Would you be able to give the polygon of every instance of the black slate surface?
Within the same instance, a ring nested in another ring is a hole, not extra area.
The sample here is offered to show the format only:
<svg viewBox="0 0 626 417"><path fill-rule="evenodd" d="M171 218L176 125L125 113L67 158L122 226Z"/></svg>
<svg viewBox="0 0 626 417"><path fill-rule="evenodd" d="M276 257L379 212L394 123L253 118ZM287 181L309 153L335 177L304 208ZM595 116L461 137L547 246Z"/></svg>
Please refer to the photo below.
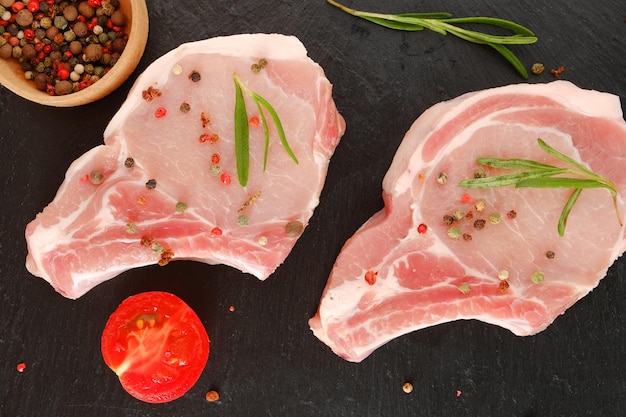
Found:
<svg viewBox="0 0 626 417"><path fill-rule="evenodd" d="M321 293L340 247L367 218L382 208L381 182L396 149L411 123L432 104L473 90L524 82L492 49L430 32L406 33L385 29L348 15L320 0L165 1L149 0L151 30L145 54L132 78L113 94L95 103L72 109L46 108L26 101L0 86L0 416L232 416L359 416L626 416L626 261L617 261L597 288L555 321L547 330L533 337L518 338L506 330L476 321L454 322L415 332L388 343L358 365L340 359L310 333L307 321L315 312ZM55 293L48 284L26 272L24 227L54 196L71 161L101 142L105 127L123 101L136 76L155 59L183 42L243 32L276 32L297 35L333 83L336 103L347 122L347 131L332 160L320 203L310 224L286 262L265 283L227 267L184 262L129 271L72 302ZM468 1L403 0L391 2L352 0L347 5L377 12L449 11L458 16L487 15L511 19L534 29L540 40L535 45L512 47L524 63L543 62L547 68L566 67L561 77L583 87L626 96L626 10L622 0ZM144 404L127 395L102 360L99 348L100 334L109 314L129 295L148 290L172 291L188 302L202 319L212 340L209 362L198 383L181 399L162 405ZM212 388L221 394L219 403L207 403L203 395ZM529 82L549 82L555 78L547 71ZM413 382L414 392L406 395L401 389L405 381ZM23 374L15 370L19 361L28 364Z"/></svg>

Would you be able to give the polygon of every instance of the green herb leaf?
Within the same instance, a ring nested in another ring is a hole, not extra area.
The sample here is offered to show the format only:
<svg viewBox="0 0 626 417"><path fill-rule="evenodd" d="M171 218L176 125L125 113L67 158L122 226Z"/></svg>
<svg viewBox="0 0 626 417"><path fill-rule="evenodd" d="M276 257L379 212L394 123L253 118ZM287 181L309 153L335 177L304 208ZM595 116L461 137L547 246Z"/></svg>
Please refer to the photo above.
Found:
<svg viewBox="0 0 626 417"><path fill-rule="evenodd" d="M246 185L248 181L249 169L249 130L247 114L245 102L242 91L241 85L237 77L233 77L235 85L235 95L234 128L235 146L237 173L239 182L242 187Z"/></svg>
<svg viewBox="0 0 626 417"><path fill-rule="evenodd" d="M612 196L615 209L620 227L622 222L617 203L617 191L614 185L610 180L595 173L576 161L553 148L540 138L538 138L538 145L545 152L570 165L570 167L558 167L527 159L503 159L491 157L478 158L476 163L493 168L520 170L527 170L496 176L464 180L459 183L459 187L470 188L492 188L512 185L518 188L568 188L574 190L562 211L558 224L559 235L563 237L567 219L574 205L583 189L592 188L606 188ZM571 174L576 176L570 178L561 175Z"/></svg>
<svg viewBox="0 0 626 417"><path fill-rule="evenodd" d="M232 75L235 83L235 91L236 95L234 123L235 127L235 147L238 179L241 186L246 186L249 174L249 125L247 112L243 95L243 91L253 99L259 111L263 125L265 142L264 147L263 172L266 170L269 147L269 131L264 109L269 113L274 123L280 142L287 153L296 164L300 163L289 145L281 121L276 111L268 101L257 93L249 89L240 81L236 75Z"/></svg>
<svg viewBox="0 0 626 417"><path fill-rule="evenodd" d="M333 0L326 0L332 5L350 14L391 29L407 31L419 31L425 28L443 35L448 33L470 42L487 45L493 48L509 62L524 79L528 78L527 70L517 57L506 45L532 44L538 40L533 31L517 23L504 19L489 17L473 17L453 18L451 14L443 12L429 13L415 13L385 14L360 11L349 8ZM464 28L455 25L459 24L477 24L495 27L511 31L513 35L494 35Z"/></svg>

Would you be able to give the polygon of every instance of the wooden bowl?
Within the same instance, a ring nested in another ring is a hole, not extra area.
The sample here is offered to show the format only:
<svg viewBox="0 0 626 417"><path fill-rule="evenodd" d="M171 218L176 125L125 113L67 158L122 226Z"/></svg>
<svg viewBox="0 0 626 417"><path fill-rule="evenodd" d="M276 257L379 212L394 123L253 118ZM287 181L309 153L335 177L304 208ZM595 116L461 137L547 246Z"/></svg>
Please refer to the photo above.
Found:
<svg viewBox="0 0 626 417"><path fill-rule="evenodd" d="M127 22L124 30L128 35L128 42L121 56L115 65L99 80L90 86L80 91L60 96L52 96L36 88L33 81L25 79L23 70L19 62L14 59L3 60L0 70L0 84L22 97L29 100L43 105L59 107L73 107L97 101L117 89L131 74L135 69L143 54L147 40L149 27L149 19L145 0L120 0L120 9L124 12Z"/></svg>

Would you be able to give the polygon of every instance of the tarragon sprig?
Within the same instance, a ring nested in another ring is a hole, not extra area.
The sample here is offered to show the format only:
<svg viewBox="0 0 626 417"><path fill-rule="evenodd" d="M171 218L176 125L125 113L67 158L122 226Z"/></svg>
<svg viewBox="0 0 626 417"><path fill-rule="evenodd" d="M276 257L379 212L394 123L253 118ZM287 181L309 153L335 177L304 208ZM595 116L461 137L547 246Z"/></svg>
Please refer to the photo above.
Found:
<svg viewBox="0 0 626 417"><path fill-rule="evenodd" d="M234 135L235 137L235 146L237 173L239 182L242 187L247 185L249 173L249 124L246 106L243 94L244 90L247 95L251 97L256 104L263 124L265 141L264 154L263 171L266 171L269 146L269 131L265 114L264 109L269 113L273 121L281 143L287 153L297 165L299 162L289 145L280 119L276 111L268 101L257 93L251 90L242 83L236 75L232 75L235 85Z"/></svg>
<svg viewBox="0 0 626 417"><path fill-rule="evenodd" d="M617 191L612 181L593 172L581 164L551 147L539 137L538 144L543 151L567 163L570 167L558 167L526 159L506 159L487 157L477 159L477 163L484 166L503 169L524 170L518 172L491 177L487 177L464 180L459 183L459 187L470 188L491 188L507 186L514 186L518 188L565 188L573 190L561 213L558 224L558 232L560 236L564 235L567 219L575 203L579 197L583 189L592 188L604 188L608 190L612 197L619 224L623 226L617 203ZM575 177L563 176L561 175L575 175Z"/></svg>
<svg viewBox="0 0 626 417"><path fill-rule="evenodd" d="M518 72L524 79L528 79L528 73L525 67L517 57L506 45L527 44L535 43L537 39L533 31L512 21L498 18L486 17L473 17L455 18L449 13L442 12L430 13L417 13L385 14L354 10L340 4L333 0L326 0L331 4L350 14L388 28L406 31L419 31L425 28L444 35L448 33L470 42L490 46L503 56ZM512 31L513 35L499 36L462 28L457 24L477 24L493 26Z"/></svg>

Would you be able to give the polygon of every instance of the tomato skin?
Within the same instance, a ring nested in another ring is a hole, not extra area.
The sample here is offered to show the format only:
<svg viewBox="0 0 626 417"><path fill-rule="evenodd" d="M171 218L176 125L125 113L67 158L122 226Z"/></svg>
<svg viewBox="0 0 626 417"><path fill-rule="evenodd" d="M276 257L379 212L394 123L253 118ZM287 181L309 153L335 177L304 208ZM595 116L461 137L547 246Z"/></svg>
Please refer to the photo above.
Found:
<svg viewBox="0 0 626 417"><path fill-rule="evenodd" d="M123 387L129 394L142 401L150 403L162 403L174 400L185 394L198 380L208 360L210 342L205 329L197 315L186 303L176 296L166 292L155 291L141 293L130 297L123 301L111 315L104 328L101 341L101 351L105 362L118 376Z"/></svg>

